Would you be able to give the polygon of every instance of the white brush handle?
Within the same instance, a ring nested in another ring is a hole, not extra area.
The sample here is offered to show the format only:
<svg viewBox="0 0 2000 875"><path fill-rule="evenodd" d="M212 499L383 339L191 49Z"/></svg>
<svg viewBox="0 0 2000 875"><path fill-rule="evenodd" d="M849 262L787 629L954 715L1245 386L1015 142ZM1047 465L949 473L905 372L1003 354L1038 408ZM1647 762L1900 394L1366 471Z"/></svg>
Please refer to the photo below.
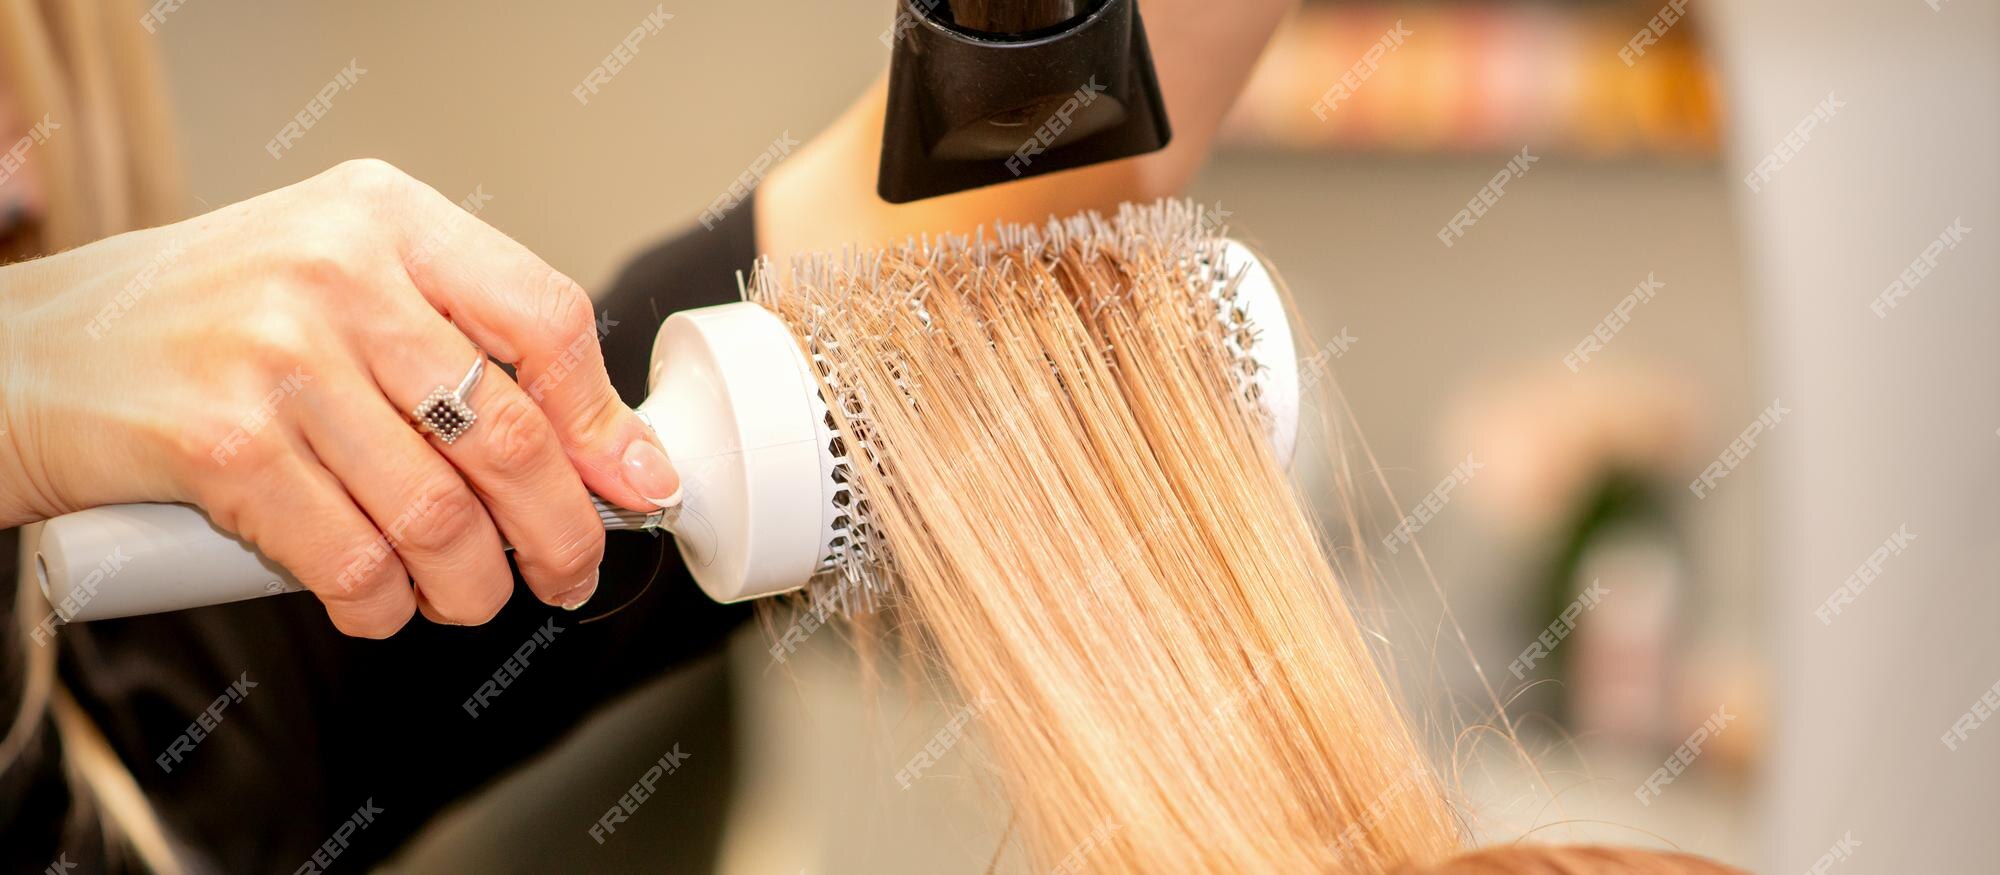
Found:
<svg viewBox="0 0 2000 875"><path fill-rule="evenodd" d="M72 622L141 615L226 603L305 589L287 570L218 526L196 507L180 504L139 503L94 508L49 520L28 535L31 570L60 619ZM607 529L643 529L657 527L663 514L632 513L592 498Z"/></svg>
<svg viewBox="0 0 2000 875"><path fill-rule="evenodd" d="M790 333L776 317L753 304L738 303L678 312L665 321L655 341L649 398L637 411L660 438L682 479L683 502L673 510L645 515L595 501L607 529L659 529L671 532L696 582L718 601L735 601L803 586L825 555L831 535L830 478L823 468L816 386ZM304 589L288 571L210 521L198 508L179 504L133 504L92 508L26 528L22 554L59 617L68 622L115 618L226 603Z"/></svg>
<svg viewBox="0 0 2000 875"><path fill-rule="evenodd" d="M211 523L196 507L176 504L133 504L101 507L57 517L27 531L23 551L42 590L59 616L66 622L129 616L223 603L303 589L284 569Z"/></svg>

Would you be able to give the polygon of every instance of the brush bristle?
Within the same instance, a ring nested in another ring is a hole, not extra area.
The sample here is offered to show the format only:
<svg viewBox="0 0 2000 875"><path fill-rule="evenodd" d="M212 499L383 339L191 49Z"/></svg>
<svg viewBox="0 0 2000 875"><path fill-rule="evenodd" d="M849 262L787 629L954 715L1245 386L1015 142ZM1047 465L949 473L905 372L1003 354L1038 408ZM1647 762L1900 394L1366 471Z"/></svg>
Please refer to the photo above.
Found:
<svg viewBox="0 0 2000 875"><path fill-rule="evenodd" d="M1235 303L1237 277L1224 274L1225 228L1202 208L1188 201L1172 200L1145 205L1124 205L1111 217L1092 212L1035 224L996 223L963 235L924 236L882 249L856 249L798 256L782 266L766 257L756 264L745 294L789 323L818 378L828 434L835 448L831 475L841 501L832 545L807 593L821 615L832 609L845 616L873 612L896 580L896 551L880 537L866 480L895 487L894 455L877 434L873 413L883 403L920 410L927 404L925 387L911 384L903 355L929 344L993 343L995 332L1017 330L1022 308L1066 304L1091 323L1131 318L1130 312L1170 295L1184 318L1176 328L1194 353L1222 360L1217 376L1233 381L1250 427L1261 427L1266 415L1254 398L1257 330ZM946 299L966 311L975 333L941 336L931 307ZM886 381L863 379L860 368L888 374L892 397L870 397L864 387ZM1006 440L1006 423L985 423L990 440ZM1118 367L1116 349L1098 350L1107 367ZM875 477L856 477L854 467L871 466Z"/></svg>

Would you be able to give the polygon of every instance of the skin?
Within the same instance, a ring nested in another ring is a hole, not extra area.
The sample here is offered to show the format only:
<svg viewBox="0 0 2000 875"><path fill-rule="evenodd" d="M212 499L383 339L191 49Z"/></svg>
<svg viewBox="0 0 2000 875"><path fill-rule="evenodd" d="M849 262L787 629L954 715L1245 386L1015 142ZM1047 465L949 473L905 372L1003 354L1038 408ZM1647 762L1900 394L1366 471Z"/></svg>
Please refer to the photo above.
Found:
<svg viewBox="0 0 2000 875"><path fill-rule="evenodd" d="M594 591L604 535L585 488L629 509L649 510L678 499L679 482L650 431L613 393L601 359L590 301L582 289L518 244L384 162L347 162L308 180L177 224L121 234L65 253L0 269L0 413L9 452L0 453L0 527L99 505L137 501L191 502L287 568L324 602L336 627L351 635L385 638L420 610L438 623L478 624L496 615L512 593L503 535L530 588L546 603L575 606ZM414 430L406 415L440 382L455 387L477 353L517 366L520 385L490 366L469 400L479 421L452 446Z"/></svg>

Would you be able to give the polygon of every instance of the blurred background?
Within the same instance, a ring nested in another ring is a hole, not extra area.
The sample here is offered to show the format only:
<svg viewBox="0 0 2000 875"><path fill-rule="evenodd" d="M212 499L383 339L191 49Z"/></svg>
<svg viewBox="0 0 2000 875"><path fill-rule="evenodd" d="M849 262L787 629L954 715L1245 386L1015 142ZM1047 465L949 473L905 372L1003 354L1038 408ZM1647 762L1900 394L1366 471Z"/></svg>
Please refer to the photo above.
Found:
<svg viewBox="0 0 2000 875"><path fill-rule="evenodd" d="M1292 286L1319 346L1307 363L1330 374L1369 448L1342 446L1362 471L1384 597L1371 616L1439 756L1456 758L1479 840L1596 840L1687 849L1760 871L1808 869L1847 833L1862 844L1851 870L1992 870L1995 754L1951 751L1937 740L2000 674L1993 639L1992 491L2000 401L1993 373L1994 52L2000 33L1992 3L1739 4L1412 2L1305 4L1277 37L1191 197L1268 253ZM810 138L886 67L887 0L578 4L194 2L160 27L194 193L209 207L248 197L358 155L385 158L455 199L485 194L481 215L593 289L645 244L691 223L779 134ZM951 718L953 710L864 683L838 633L820 634L783 666L773 665L765 629L746 628L725 656L638 694L441 822L398 863L412 870L520 867L578 855L579 831L537 828L617 795L666 746L703 732L726 781L670 780L626 834L587 857L604 870L677 870L678 810L729 806L722 872L980 871L1005 839L968 743L908 791L890 777ZM1945 255L1907 313L1881 318L1867 304L1958 217L1972 228L1972 249ZM262 146L314 91L352 59L368 73L293 150L274 162ZM657 7L674 17L633 63L585 106L568 92L615 41ZM1913 536L1837 626L1813 611L1901 530ZM1397 42L1337 110L1320 119L1314 102L1386 37ZM1447 222L1511 161L1522 169L1478 222L1451 236ZM1922 377L1822 366L1848 350L1855 361L1924 362ZM1323 466L1305 465L1300 480L1332 512L1343 508ZM1837 105L1802 150L1782 144L1832 94ZM1644 785L1688 741L1701 750L1670 784ZM1504 701L1528 756L1488 733ZM1774 149L1791 157L1755 187L1743 179ZM1921 78L1929 63L1955 70L1940 87ZM1651 20L1665 35L1631 50ZM1402 523L1416 544L1382 543Z"/></svg>

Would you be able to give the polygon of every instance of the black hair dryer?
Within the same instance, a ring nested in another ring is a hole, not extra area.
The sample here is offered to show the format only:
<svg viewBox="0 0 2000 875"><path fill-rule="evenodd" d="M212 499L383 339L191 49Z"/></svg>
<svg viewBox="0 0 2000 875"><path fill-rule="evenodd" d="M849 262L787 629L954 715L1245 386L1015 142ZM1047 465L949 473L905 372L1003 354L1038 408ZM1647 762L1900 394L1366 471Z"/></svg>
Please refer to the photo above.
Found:
<svg viewBox="0 0 2000 875"><path fill-rule="evenodd" d="M1136 0L898 0L878 191L887 202L902 203L1153 152L1168 144L1171 132Z"/></svg>

